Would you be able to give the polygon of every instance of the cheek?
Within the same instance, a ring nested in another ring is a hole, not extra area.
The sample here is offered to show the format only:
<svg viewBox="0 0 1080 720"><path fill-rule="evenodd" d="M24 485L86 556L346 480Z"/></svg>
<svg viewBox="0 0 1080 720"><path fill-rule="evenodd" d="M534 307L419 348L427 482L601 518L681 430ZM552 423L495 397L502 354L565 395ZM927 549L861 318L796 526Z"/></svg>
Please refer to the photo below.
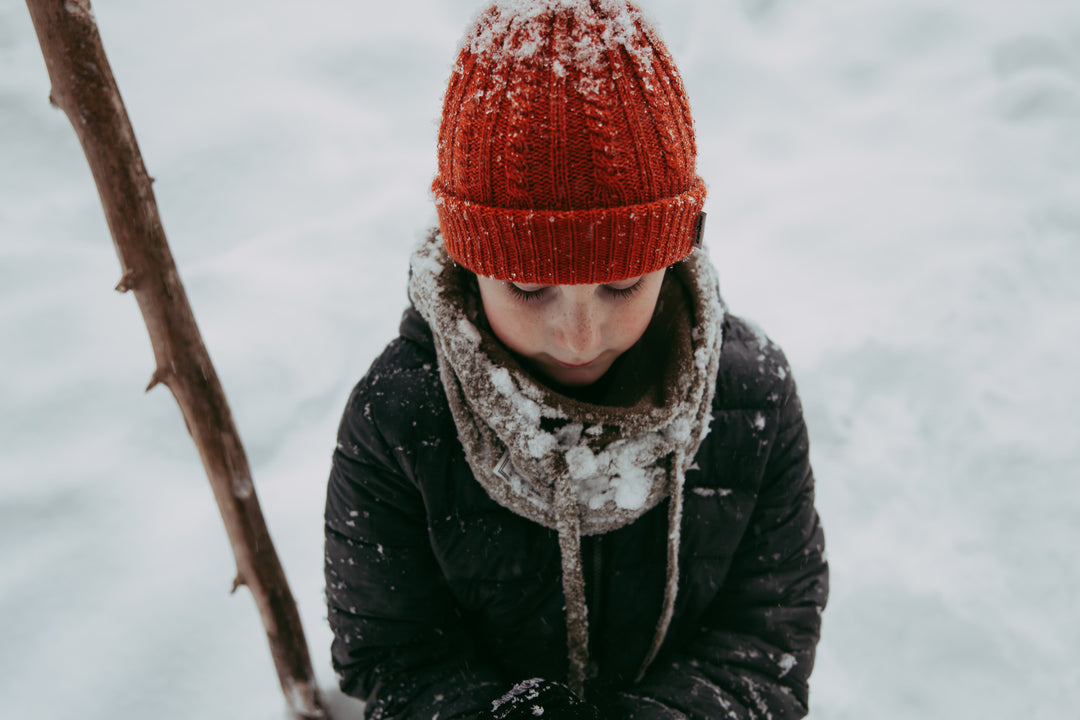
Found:
<svg viewBox="0 0 1080 720"><path fill-rule="evenodd" d="M535 326L535 322L531 322L528 314L514 311L514 309L500 305L487 311L487 318L493 332L498 339L511 350L520 354L527 355L531 352L539 336L539 328Z"/></svg>
<svg viewBox="0 0 1080 720"><path fill-rule="evenodd" d="M640 339L651 321L656 305L658 289L655 293L651 293L645 297L637 300L623 310L617 321L617 331L618 344L622 350L626 350Z"/></svg>
<svg viewBox="0 0 1080 720"><path fill-rule="evenodd" d="M632 308L623 322L623 334L622 341L626 349L638 341L648 326L652 316L653 306L643 303L638 307Z"/></svg>
<svg viewBox="0 0 1080 720"><path fill-rule="evenodd" d="M512 351L524 354L528 352L530 333L526 316L518 307L503 296L496 282L480 277L478 281L482 306L488 323L494 335Z"/></svg>

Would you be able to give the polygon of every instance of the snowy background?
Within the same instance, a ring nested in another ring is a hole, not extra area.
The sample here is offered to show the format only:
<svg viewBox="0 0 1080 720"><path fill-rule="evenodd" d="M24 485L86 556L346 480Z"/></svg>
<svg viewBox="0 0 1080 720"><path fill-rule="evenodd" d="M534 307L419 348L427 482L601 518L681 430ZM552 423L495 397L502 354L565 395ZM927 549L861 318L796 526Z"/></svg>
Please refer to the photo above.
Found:
<svg viewBox="0 0 1080 720"><path fill-rule="evenodd" d="M729 305L763 325L788 352L805 403L833 574L833 592L812 684L812 718L819 720L926 718L1066 718L1080 706L1080 570L1080 383L1080 4L1072 0L741 0L643 0L683 70L696 116L702 174L710 184L707 235ZM428 193L441 97L459 39L479 3L443 0L159 3L99 0L95 14L147 164L172 249L249 453L263 508L301 610L322 687L333 688L322 599L322 503L335 428L349 390L397 328L410 247L435 217ZM120 272L86 163L65 115L48 105L49 82L25 6L0 3L0 716L50 720L284 718L284 707L255 607L245 590L229 597L234 564L207 482L169 391L143 392L154 362L134 298L112 292ZM356 705L336 697L340 718L355 717Z"/></svg>

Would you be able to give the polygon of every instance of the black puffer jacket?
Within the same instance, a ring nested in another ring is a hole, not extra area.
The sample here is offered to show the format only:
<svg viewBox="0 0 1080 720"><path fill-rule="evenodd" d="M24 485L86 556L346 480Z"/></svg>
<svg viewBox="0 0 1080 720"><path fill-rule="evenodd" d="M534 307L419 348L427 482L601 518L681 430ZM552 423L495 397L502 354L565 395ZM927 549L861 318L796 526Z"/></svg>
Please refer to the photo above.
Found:
<svg viewBox="0 0 1080 720"><path fill-rule="evenodd" d="M556 533L513 514L491 500L470 473L440 381L430 330L415 310L408 309L399 334L353 391L340 426L326 504L326 577L334 661L344 691L365 700L372 718L479 718L517 681L535 677L562 680L567 668L566 628ZM582 540L594 677L587 686L587 698L607 718L798 718L806 714L807 690L828 584L801 407L783 352L741 320L727 316L711 428L686 478L677 605L662 651L640 684L633 679L647 651L661 610L666 564L667 502L627 527Z"/></svg>

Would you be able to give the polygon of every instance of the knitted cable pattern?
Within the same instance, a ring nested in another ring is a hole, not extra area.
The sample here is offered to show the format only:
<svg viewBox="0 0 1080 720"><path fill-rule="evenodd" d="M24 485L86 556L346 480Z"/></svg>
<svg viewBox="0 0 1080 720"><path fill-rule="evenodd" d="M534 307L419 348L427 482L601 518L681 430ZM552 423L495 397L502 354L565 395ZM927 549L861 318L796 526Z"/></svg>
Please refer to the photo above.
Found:
<svg viewBox="0 0 1080 720"><path fill-rule="evenodd" d="M659 270L685 257L693 246L694 229L705 199L705 184L695 173L695 145L688 101L672 57L638 10L624 0L500 0L481 14L463 44L446 92L439 138L438 174L432 186L446 249L456 262L481 275L522 282L564 284L612 282Z"/></svg>

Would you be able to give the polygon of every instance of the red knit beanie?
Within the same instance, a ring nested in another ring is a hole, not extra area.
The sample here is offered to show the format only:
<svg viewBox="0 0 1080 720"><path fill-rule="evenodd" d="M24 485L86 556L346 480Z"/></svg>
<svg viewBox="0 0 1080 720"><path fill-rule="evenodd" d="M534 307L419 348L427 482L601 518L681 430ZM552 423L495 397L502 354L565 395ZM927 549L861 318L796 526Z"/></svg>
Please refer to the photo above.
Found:
<svg viewBox="0 0 1080 720"><path fill-rule="evenodd" d="M696 146L688 100L674 62L656 32L635 7L624 0L497 0L467 33L445 97L439 137L438 172L433 185L442 236L452 259L477 274L524 283L574 284L614 282L659 270L687 256L695 244L706 187L695 171Z"/></svg>

